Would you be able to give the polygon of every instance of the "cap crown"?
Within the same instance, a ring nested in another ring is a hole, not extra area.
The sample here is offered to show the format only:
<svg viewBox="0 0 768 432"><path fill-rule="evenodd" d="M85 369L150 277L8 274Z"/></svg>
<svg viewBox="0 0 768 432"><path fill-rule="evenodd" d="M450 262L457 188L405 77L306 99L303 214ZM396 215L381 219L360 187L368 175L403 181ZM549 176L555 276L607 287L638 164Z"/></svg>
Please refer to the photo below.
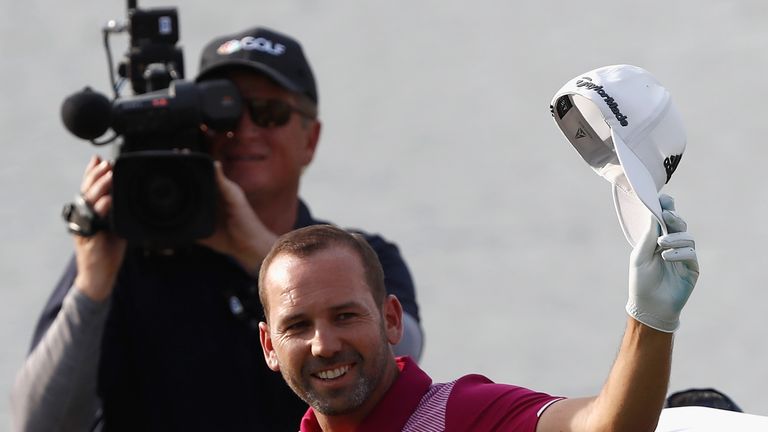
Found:
<svg viewBox="0 0 768 432"><path fill-rule="evenodd" d="M197 81L204 80L225 69L237 67L249 69L266 75L288 90L304 94L317 104L318 96L313 73L299 42L284 34L262 27L256 27L240 33L217 38L208 43L204 49L201 57L200 68Z"/></svg>
<svg viewBox="0 0 768 432"><path fill-rule="evenodd" d="M646 227L641 214L643 206L653 214L664 228L657 194L670 179L680 161L686 145L686 136L679 113L672 103L669 92L651 75L642 68L629 65L613 65L592 70L570 80L555 95L552 101L552 114L561 130L581 156L595 171L613 184L614 199L619 219L628 241L633 244ZM632 201L639 201L642 206L634 205Z"/></svg>
<svg viewBox="0 0 768 432"><path fill-rule="evenodd" d="M650 73L636 66L626 65L613 65L603 67L581 74L564 85L556 95L553 103L555 119L572 144L599 174L605 176L600 170L606 165L581 152L584 148L595 144L577 140L578 131L569 131L561 123L564 108L567 103L562 97L571 95L578 95L590 101L599 111L600 116L612 133L620 136L628 148L640 159L651 174L658 192L669 180L685 150L686 140L679 113L672 103L670 93ZM585 114L585 118L601 140L606 141L609 135L592 112L575 98L574 104Z"/></svg>

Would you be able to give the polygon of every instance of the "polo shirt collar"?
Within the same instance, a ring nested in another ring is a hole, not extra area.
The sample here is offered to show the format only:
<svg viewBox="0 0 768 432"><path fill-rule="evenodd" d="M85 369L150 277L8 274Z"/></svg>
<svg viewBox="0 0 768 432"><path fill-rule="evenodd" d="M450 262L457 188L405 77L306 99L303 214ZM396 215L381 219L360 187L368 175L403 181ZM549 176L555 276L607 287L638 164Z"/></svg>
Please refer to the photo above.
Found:
<svg viewBox="0 0 768 432"><path fill-rule="evenodd" d="M297 215L296 222L295 221L294 229L305 227L310 225L317 224L319 221L314 220L307 206L303 201L304 200L299 199Z"/></svg>
<svg viewBox="0 0 768 432"><path fill-rule="evenodd" d="M357 428L361 431L374 430L401 430L417 407L424 394L428 391L432 383L431 378L422 370L416 364L410 357L397 357L396 361L400 374L383 398ZM300 432L322 432L312 408L309 408L301 422Z"/></svg>

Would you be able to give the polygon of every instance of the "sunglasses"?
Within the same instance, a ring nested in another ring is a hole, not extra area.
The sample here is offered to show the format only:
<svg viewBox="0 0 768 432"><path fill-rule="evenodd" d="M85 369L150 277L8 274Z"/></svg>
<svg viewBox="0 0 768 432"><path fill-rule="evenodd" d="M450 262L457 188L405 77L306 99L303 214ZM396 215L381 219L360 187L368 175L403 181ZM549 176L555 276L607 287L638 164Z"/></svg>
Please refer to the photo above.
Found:
<svg viewBox="0 0 768 432"><path fill-rule="evenodd" d="M249 112L251 121L256 125L263 128L274 128L283 126L289 122L292 113L297 113L308 119L315 119L314 115L285 101L278 99L244 99L243 102Z"/></svg>

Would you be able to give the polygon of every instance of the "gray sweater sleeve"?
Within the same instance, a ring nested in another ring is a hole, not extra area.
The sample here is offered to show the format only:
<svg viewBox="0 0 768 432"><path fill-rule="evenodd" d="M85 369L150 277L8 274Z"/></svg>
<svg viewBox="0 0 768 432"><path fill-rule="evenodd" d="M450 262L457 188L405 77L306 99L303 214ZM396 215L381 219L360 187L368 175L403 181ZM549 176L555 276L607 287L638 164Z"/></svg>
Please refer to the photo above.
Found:
<svg viewBox="0 0 768 432"><path fill-rule="evenodd" d="M61 310L40 342L28 356L18 373L11 393L11 413L14 431L86 431L92 425L100 403L96 391L101 341L110 302L96 302L73 287L64 299Z"/></svg>
<svg viewBox="0 0 768 432"><path fill-rule="evenodd" d="M415 362L419 362L422 354L424 342L423 339L423 331L418 321L408 313L403 313L403 335L401 340L397 345L393 346L393 351L396 356L410 356Z"/></svg>

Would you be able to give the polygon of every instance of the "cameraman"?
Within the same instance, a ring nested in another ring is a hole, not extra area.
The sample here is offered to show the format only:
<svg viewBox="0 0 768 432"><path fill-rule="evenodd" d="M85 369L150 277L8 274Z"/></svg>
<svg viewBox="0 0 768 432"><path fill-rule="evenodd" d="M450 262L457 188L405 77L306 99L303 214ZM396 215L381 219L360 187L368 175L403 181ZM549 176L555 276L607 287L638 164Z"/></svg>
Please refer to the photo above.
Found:
<svg viewBox="0 0 768 432"><path fill-rule="evenodd" d="M15 430L159 430L276 431L293 430L307 407L263 362L257 325L263 312L254 294L260 263L278 236L293 229L319 223L298 196L301 172L313 159L321 129L317 114L318 97L313 75L297 40L261 27L234 35L214 39L204 49L197 81L226 77L236 85L244 100L244 109L236 130L224 133L208 130L219 192L219 215L215 234L196 245L155 253L131 246L111 232L102 231L91 237L75 237L75 255L48 301L35 331L31 351L19 373L11 396ZM412 279L397 247L377 235L364 235L384 266L387 290L399 298L407 312L406 341L395 347L399 354L420 358L422 336ZM87 166L79 192L99 216L106 216L111 207L112 164L94 156Z"/></svg>

